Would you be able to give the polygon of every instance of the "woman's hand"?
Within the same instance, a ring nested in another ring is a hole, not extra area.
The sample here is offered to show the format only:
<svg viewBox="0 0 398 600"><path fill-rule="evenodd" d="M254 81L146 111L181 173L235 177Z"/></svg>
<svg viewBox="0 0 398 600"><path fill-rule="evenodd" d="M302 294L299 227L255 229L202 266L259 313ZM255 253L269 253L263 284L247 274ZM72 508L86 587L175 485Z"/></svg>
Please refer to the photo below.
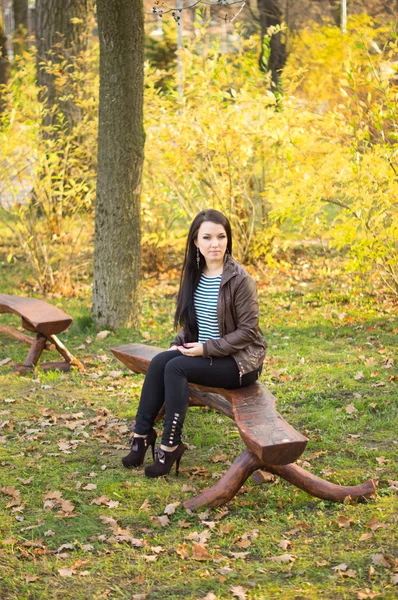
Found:
<svg viewBox="0 0 398 600"><path fill-rule="evenodd" d="M192 343L187 343L181 346L176 347L183 355L192 357L196 357L203 356L203 344L201 343L196 342Z"/></svg>
<svg viewBox="0 0 398 600"><path fill-rule="evenodd" d="M178 346L177 345L173 345L168 349L169 351L176 350L178 349Z"/></svg>

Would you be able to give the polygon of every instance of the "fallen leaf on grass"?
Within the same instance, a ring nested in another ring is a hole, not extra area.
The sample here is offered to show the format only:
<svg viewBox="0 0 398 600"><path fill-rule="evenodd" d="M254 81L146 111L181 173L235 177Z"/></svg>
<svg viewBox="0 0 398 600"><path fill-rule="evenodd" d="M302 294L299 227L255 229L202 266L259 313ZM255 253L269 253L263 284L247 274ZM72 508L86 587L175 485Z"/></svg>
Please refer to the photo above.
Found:
<svg viewBox="0 0 398 600"><path fill-rule="evenodd" d="M384 464L389 461L388 460L385 456L378 456L380 457L376 457L376 462L377 460L378 464Z"/></svg>
<svg viewBox="0 0 398 600"><path fill-rule="evenodd" d="M97 485L95 484L89 483L91 484L88 484L82 488L84 490L91 491L96 489L97 487Z"/></svg>
<svg viewBox="0 0 398 600"><path fill-rule="evenodd" d="M123 375L123 371L119 370L114 370L110 372L109 372L108 376L112 378L117 378Z"/></svg>
<svg viewBox="0 0 398 600"><path fill-rule="evenodd" d="M244 549L248 548L251 544L251 541L249 540L239 540L236 545L241 548Z"/></svg>
<svg viewBox="0 0 398 600"><path fill-rule="evenodd" d="M25 479L18 477L17 480L21 482L24 485L29 485L33 480L33 476L29 477L31 478Z"/></svg>
<svg viewBox="0 0 398 600"><path fill-rule="evenodd" d="M321 567L326 566L328 565L328 561L324 560L320 560L322 561L315 562L316 566Z"/></svg>
<svg viewBox="0 0 398 600"><path fill-rule="evenodd" d="M354 404L351 403L345 407L345 409L346 413L350 415L355 413L358 412L354 405Z"/></svg>
<svg viewBox="0 0 398 600"><path fill-rule="evenodd" d="M148 562L156 562L158 558L158 556L156 555L144 555L144 560L146 560Z"/></svg>
<svg viewBox="0 0 398 600"><path fill-rule="evenodd" d="M216 570L216 571L222 575L228 575L232 573L233 573L233 569L232 569L229 567L224 567Z"/></svg>
<svg viewBox="0 0 398 600"><path fill-rule="evenodd" d="M62 544L56 551L57 554L61 553L64 550L74 550L74 545L73 545L69 543L65 543L67 544Z"/></svg>
<svg viewBox="0 0 398 600"><path fill-rule="evenodd" d="M148 511L150 507L149 501L148 498L146 498L143 503L140 507L139 510Z"/></svg>
<svg viewBox="0 0 398 600"><path fill-rule="evenodd" d="M293 562L296 560L296 556L292 554L287 553L282 555L270 557L270 560L277 563L288 563Z"/></svg>
<svg viewBox="0 0 398 600"><path fill-rule="evenodd" d="M357 574L358 573L354 570L350 569L343 573L344 578L345 577L352 578L356 578Z"/></svg>
<svg viewBox="0 0 398 600"><path fill-rule="evenodd" d="M43 539L41 538L39 538L35 540L25 540L22 545L22 546L32 548L38 548L43 547Z"/></svg>
<svg viewBox="0 0 398 600"><path fill-rule="evenodd" d="M371 556L372 562L375 566L381 566L386 568L390 568L392 566L389 561L389 558L391 561L391 557L388 555L380 553L376 553Z"/></svg>
<svg viewBox="0 0 398 600"><path fill-rule="evenodd" d="M0 492L4 493L3 494L11 496L16 499L19 499L20 493L14 486L9 486L5 487L0 487Z"/></svg>
<svg viewBox="0 0 398 600"><path fill-rule="evenodd" d="M211 532L208 530L204 530L199 535L199 533L195 531L190 533L185 539L196 542L200 545L204 545L203 546L207 543L211 536Z"/></svg>
<svg viewBox="0 0 398 600"><path fill-rule="evenodd" d="M341 528L349 528L354 521L350 518L343 515L340 515L338 519L338 526Z"/></svg>
<svg viewBox="0 0 398 600"><path fill-rule="evenodd" d="M248 552L233 552L231 550L229 554L234 558L237 559L243 559L247 557L247 556L251 554Z"/></svg>
<svg viewBox="0 0 398 600"><path fill-rule="evenodd" d="M227 454L223 453L218 453L220 454L216 454L210 458L211 461L215 463L228 461L230 457Z"/></svg>
<svg viewBox="0 0 398 600"><path fill-rule="evenodd" d="M281 540L277 545L279 547L283 549L283 550L287 550L290 545L291 547L292 542L289 540L283 539L285 540Z"/></svg>
<svg viewBox="0 0 398 600"><path fill-rule="evenodd" d="M373 538L375 536L371 533L365 533L360 536L359 541L366 541Z"/></svg>
<svg viewBox="0 0 398 600"><path fill-rule="evenodd" d="M135 594L132 596L132 600L147 600L145 599L149 596L146 594Z"/></svg>
<svg viewBox="0 0 398 600"><path fill-rule="evenodd" d="M16 400L11 398L7 398L3 400L4 403L8 403L12 404L16 402ZM1 362L0 364L1 366Z"/></svg>
<svg viewBox="0 0 398 600"><path fill-rule="evenodd" d="M170 523L170 521L167 515L162 515L164 516L151 516L150 518L154 525L160 527L158 526L164 527L168 526Z"/></svg>
<svg viewBox="0 0 398 600"><path fill-rule="evenodd" d="M60 577L71 577L73 576L75 572L70 568L65 567L65 568L58 569L58 573L62 576Z"/></svg>
<svg viewBox="0 0 398 600"><path fill-rule="evenodd" d="M114 518L103 515L101 515L100 514L99 519L103 524L109 526L113 531L113 529L118 527L118 523L117 522Z"/></svg>
<svg viewBox="0 0 398 600"><path fill-rule="evenodd" d="M93 499L90 503L90 505L102 505L109 506L109 504L111 501L111 499L104 495Z"/></svg>
<svg viewBox="0 0 398 600"><path fill-rule="evenodd" d="M184 484L181 489L181 490L183 493L190 492L196 492L196 488L191 485Z"/></svg>
<svg viewBox="0 0 398 600"><path fill-rule="evenodd" d="M376 531L381 528L385 528L389 526L388 525L381 523L380 524L376 516L373 516L366 525L369 528L373 531Z"/></svg>
<svg viewBox="0 0 398 600"><path fill-rule="evenodd" d="M12 545L17 543L17 540L13 538L8 538L1 541L2 545Z"/></svg>
<svg viewBox="0 0 398 600"><path fill-rule="evenodd" d="M178 522L178 526L181 528L190 528L191 526L192 525L185 520L179 520Z"/></svg>
<svg viewBox="0 0 398 600"><path fill-rule="evenodd" d="M357 600L366 600L370 599L370 600L380 596L380 593L375 592L371 592L370 589L367 588L363 591L361 591L357 592Z"/></svg>
<svg viewBox="0 0 398 600"><path fill-rule="evenodd" d="M71 501L67 500L61 500L60 505L62 511L66 513L71 513L74 511L75 507Z"/></svg>
<svg viewBox="0 0 398 600"><path fill-rule="evenodd" d="M246 590L241 586L232 586L231 585L230 590L234 596L240 600L246 600L247 596L246 594Z"/></svg>
<svg viewBox="0 0 398 600"><path fill-rule="evenodd" d="M164 513L168 515L170 515L174 514L177 508L180 504L180 502L175 502L177 503L172 503L167 505L164 510Z"/></svg>
<svg viewBox="0 0 398 600"><path fill-rule="evenodd" d="M210 555L208 551L205 547L200 545L201 544L194 543L193 546L193 550L192 557L196 560L206 560L210 559Z"/></svg>
<svg viewBox="0 0 398 600"><path fill-rule="evenodd" d="M107 330L103 330L96 335L96 339L101 340L103 340L107 338L112 332Z"/></svg>
<svg viewBox="0 0 398 600"><path fill-rule="evenodd" d="M217 596L212 592L208 592L205 597L204 597L200 600L217 600Z"/></svg>
<svg viewBox="0 0 398 600"><path fill-rule="evenodd" d="M391 581L392 585L398 585L398 574L394 575L393 574Z"/></svg>
<svg viewBox="0 0 398 600"><path fill-rule="evenodd" d="M342 563L334 567L332 567L332 571L333 570L337 572L338 571L346 571L348 569L348 565L346 563Z"/></svg>
<svg viewBox="0 0 398 600"><path fill-rule="evenodd" d="M359 371L354 377L355 380L360 380L364 378L363 371Z"/></svg>
<svg viewBox="0 0 398 600"><path fill-rule="evenodd" d="M6 358L1 360L0 362L0 366L3 366L7 364L12 361L12 358L8 357Z"/></svg>
<svg viewBox="0 0 398 600"><path fill-rule="evenodd" d="M185 543L182 544L176 547L176 553L183 559L185 559L189 557L189 554L187 546Z"/></svg>
<svg viewBox="0 0 398 600"><path fill-rule="evenodd" d="M85 551L90 552L93 550L94 550L94 546L91 544L82 544L81 547L81 549Z"/></svg>
<svg viewBox="0 0 398 600"><path fill-rule="evenodd" d="M39 576L31 575L26 575L22 577L25 582L28 583L32 583L38 580L39 578Z"/></svg>
<svg viewBox="0 0 398 600"><path fill-rule="evenodd" d="M205 526L211 528L209 529L214 529L216 526L216 522L214 521L208 521L202 520L201 523L202 524Z"/></svg>

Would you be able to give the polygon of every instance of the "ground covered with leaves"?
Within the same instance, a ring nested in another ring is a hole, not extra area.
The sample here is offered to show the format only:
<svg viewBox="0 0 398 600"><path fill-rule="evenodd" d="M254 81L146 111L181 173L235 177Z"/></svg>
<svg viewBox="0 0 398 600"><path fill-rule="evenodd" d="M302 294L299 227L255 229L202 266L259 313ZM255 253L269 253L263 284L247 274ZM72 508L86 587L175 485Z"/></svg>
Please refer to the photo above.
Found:
<svg viewBox="0 0 398 600"><path fill-rule="evenodd" d="M179 479L146 480L142 468L126 471L119 460L128 450L129 429L138 401L143 377L132 374L113 358L110 348L131 341L166 346L172 334L172 314L178 282L174 271L147 278L143 291L143 318L141 331L100 332L94 328L89 313L89 290L82 290L80 297L49 299L75 317L73 326L60 338L85 363L85 372L16 375L11 367L24 359L27 347L0 334L0 508L0 599L101 598L164 600L269 599L337 599L396 598L398 593L397 523L398 519L398 372L395 358L398 323L394 299L376 296L353 286L330 259L302 254L293 265L281 262L274 272L256 270L261 306L261 324L270 348L262 379L278 399L278 411L296 428L311 439L299 463L308 470L336 483L357 484L371 477L379 481L377 497L363 504L334 504L316 499L275 477L259 487L250 479L227 507L188 514L181 503L215 482L244 448L233 422L211 410L190 409L183 435L189 447L182 460ZM1 292L27 295L29 290L20 286L21 272L5 261L0 265ZM2 316L2 323L18 323L15 317Z"/></svg>

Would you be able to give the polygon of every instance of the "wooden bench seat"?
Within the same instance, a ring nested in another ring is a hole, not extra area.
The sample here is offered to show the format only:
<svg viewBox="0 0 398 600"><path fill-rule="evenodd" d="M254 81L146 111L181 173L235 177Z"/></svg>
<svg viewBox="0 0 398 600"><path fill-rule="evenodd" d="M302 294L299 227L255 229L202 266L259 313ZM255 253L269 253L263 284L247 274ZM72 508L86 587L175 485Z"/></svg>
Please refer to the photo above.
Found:
<svg viewBox="0 0 398 600"><path fill-rule="evenodd" d="M191 406L208 406L234 419L246 448L222 478L210 489L184 503L185 508L193 509L203 506L217 506L229 501L237 492L250 475L261 469L276 474L311 494L321 498L336 501L343 501L349 496L356 499L365 499L375 492L376 484L372 479L358 486L340 486L326 481L293 464L304 451L309 439L298 432L280 416L275 407L276 399L264 384L258 383L246 387L232 390L213 388L189 383ZM164 349L138 344L128 344L111 349L115 356L133 372L145 374L153 357ZM256 475L255 481L261 481L261 475Z"/></svg>
<svg viewBox="0 0 398 600"><path fill-rule="evenodd" d="M74 319L60 309L39 299L0 294L0 313L14 314L21 317L21 325L25 329L36 334L35 338L28 336L9 326L0 326L0 333L5 333L32 346L24 363L16 366L16 370L22 373L33 369L37 363L43 350L57 350L66 359L62 362L41 363L41 367L47 370L58 369L66 371L73 365L82 370L84 366L71 354L56 336L67 329Z"/></svg>
<svg viewBox="0 0 398 600"><path fill-rule="evenodd" d="M275 407L276 399L263 384L257 383L247 387L231 390L220 388L211 388L198 385L190 384L192 405L198 404L211 406L217 409L216 395L228 400L228 407L232 407L232 415L239 430L241 436L247 447L262 460L270 464L288 464L295 461L303 453L308 442L307 438L295 430L280 416ZM111 349L115 356L133 371L139 373L146 373L151 359L162 349L139 344L130 344ZM214 395L212 403L210 395Z"/></svg>

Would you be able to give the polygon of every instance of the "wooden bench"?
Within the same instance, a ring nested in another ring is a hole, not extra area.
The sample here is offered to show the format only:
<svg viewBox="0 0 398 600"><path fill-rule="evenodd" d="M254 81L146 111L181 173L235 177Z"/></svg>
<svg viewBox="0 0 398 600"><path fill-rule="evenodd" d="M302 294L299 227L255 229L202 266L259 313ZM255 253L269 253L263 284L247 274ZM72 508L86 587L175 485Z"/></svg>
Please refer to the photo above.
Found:
<svg viewBox="0 0 398 600"><path fill-rule="evenodd" d="M343 501L348 498L362 500L374 494L376 489L376 483L373 479L356 486L342 486L331 483L312 474L294 463L305 450L308 439L293 428L280 416L275 407L276 398L272 394L263 384L257 382L253 385L238 389L230 390L206 387L190 383L190 406L208 406L234 419L246 448L237 458L221 479L209 489L184 503L185 507L192 510L204 506L215 507L230 501L236 494L251 474L257 483L264 481L261 470L276 474L313 496L332 501ZM139 344L128 344L111 349L115 356L134 372L145 374L152 358L163 349Z"/></svg>
<svg viewBox="0 0 398 600"><path fill-rule="evenodd" d="M20 316L22 320L22 327L28 331L35 333L35 337L29 336L9 326L0 325L0 333L5 333L31 346L28 355L23 364L18 364L15 368L18 372L23 373L33 370L44 350L57 350L65 360L61 362L55 362L41 363L41 368L48 370L60 369L68 372L73 364L80 370L84 370L81 362L73 356L56 336L69 327L73 320L70 316L58 308L38 299L0 294L0 313L10 313Z"/></svg>

